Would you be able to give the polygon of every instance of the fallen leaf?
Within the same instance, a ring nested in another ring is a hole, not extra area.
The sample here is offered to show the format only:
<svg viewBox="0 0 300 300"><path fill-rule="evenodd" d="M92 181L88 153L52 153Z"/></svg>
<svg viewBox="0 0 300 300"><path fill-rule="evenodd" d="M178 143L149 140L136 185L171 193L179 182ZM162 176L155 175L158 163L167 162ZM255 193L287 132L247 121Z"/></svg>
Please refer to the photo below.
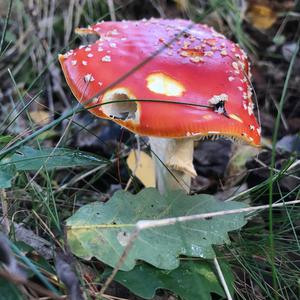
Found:
<svg viewBox="0 0 300 300"><path fill-rule="evenodd" d="M154 164L152 159L149 155L142 151L138 152L137 150L131 150L131 151L127 159L127 163L134 176L135 176L143 183L145 187L155 187L155 175Z"/></svg>
<svg viewBox="0 0 300 300"><path fill-rule="evenodd" d="M277 15L275 11L274 11L269 7L265 5L256 4L252 4L249 8L246 15L251 24L256 28L262 30L266 30L270 28L275 23L277 19Z"/></svg>
<svg viewBox="0 0 300 300"><path fill-rule="evenodd" d="M119 271L115 277L114 280L125 286L135 294L144 299L153 299L157 289L163 288L172 291L183 300L212 300L211 293L217 294L223 297L225 297L223 288L215 272L211 262L202 260L196 261L181 261L180 266L174 270L166 272L165 270L161 270L144 263L139 264L132 270L128 272ZM233 294L233 282L234 278L229 265L224 262L221 262L221 267L231 294ZM107 276L112 271L108 269Z"/></svg>
<svg viewBox="0 0 300 300"><path fill-rule="evenodd" d="M81 258L88 259L94 257L114 268L127 244L134 229L133 224L140 220L150 220L229 210L242 208L248 206L242 203L233 201L227 202L218 201L213 196L204 194L191 196L186 195L181 191L174 191L162 197L156 189L147 188L135 195L122 191L117 191L107 203L95 202L82 207L66 222L68 243L72 252ZM246 224L245 213L226 215L179 224L153 228L141 231L135 241L120 269L125 271L132 270L135 266L138 260L143 260L158 268L170 270L178 267L180 262L178 257L182 254L188 257L197 257L212 259L215 255L212 245L217 245L230 243L228 232L239 229Z"/></svg>
<svg viewBox="0 0 300 300"><path fill-rule="evenodd" d="M33 122L39 125L44 125L48 123L49 123L50 119L50 115L48 111L44 111L40 110L38 111L33 111L29 113L30 116Z"/></svg>
<svg viewBox="0 0 300 300"><path fill-rule="evenodd" d="M246 164L246 162L256 156L257 156L260 151L259 149L248 145L240 145L238 144L234 146L233 150L233 154L228 164L227 171L227 176L225 176L229 178L240 177L236 179L241 180L241 175L247 171Z"/></svg>
<svg viewBox="0 0 300 300"><path fill-rule="evenodd" d="M179 10L183 11L187 11L189 7L189 0L175 0L176 3Z"/></svg>

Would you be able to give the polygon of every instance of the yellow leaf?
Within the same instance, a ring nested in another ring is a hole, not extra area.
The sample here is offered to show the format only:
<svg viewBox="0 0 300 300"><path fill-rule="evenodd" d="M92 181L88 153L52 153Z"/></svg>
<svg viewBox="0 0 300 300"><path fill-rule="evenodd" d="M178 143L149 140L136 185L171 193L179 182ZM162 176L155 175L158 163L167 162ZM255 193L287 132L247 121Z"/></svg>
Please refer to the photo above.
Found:
<svg viewBox="0 0 300 300"><path fill-rule="evenodd" d="M255 157L260 151L259 149L248 145L242 145L236 144L238 145L235 145L233 150L233 154L229 162L227 169L228 177L231 177L238 176L245 171L246 171L246 162L253 157Z"/></svg>
<svg viewBox="0 0 300 300"><path fill-rule="evenodd" d="M131 151L127 159L127 162L128 166L134 175L143 183L145 187L155 187L155 175L154 164L152 159L149 155L142 151L138 152L137 150L131 150Z"/></svg>
<svg viewBox="0 0 300 300"><path fill-rule="evenodd" d="M277 19L277 14L269 7L264 5L254 4L252 5L251 5L247 13L247 16L252 25L258 29L263 30L269 29L276 21Z"/></svg>
<svg viewBox="0 0 300 300"><path fill-rule="evenodd" d="M40 110L38 111L33 111L29 113L30 116L33 122L39 125L43 125L47 124L50 120L50 117L49 112Z"/></svg>
<svg viewBox="0 0 300 300"><path fill-rule="evenodd" d="M176 3L178 7L181 11L187 11L189 6L189 0L174 0Z"/></svg>

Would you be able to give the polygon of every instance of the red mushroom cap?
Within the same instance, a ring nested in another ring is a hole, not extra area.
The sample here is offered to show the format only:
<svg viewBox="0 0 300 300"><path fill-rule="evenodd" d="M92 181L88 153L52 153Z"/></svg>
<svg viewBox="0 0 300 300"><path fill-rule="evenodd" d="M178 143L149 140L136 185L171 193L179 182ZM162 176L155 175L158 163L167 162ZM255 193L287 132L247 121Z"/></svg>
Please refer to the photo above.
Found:
<svg viewBox="0 0 300 300"><path fill-rule="evenodd" d="M171 20L152 19L139 21L106 22L98 23L86 29L76 29L79 34L96 34L101 37L93 44L82 46L59 57L65 77L75 97L88 107L96 104L100 105L89 110L98 117L109 118L132 131L141 135L174 138L210 136L225 136L243 140L255 146L260 145L260 128L253 112L252 92L251 92L249 63L245 53L239 46L207 26L193 23L185 20ZM111 100L137 99L119 103L117 113L114 104L102 104ZM115 81L127 74L138 64L142 64L129 75L112 86ZM168 103L151 102L151 100L160 100ZM142 65L154 53L157 55ZM93 98L93 102L86 102ZM138 99L149 100L145 102Z"/></svg>

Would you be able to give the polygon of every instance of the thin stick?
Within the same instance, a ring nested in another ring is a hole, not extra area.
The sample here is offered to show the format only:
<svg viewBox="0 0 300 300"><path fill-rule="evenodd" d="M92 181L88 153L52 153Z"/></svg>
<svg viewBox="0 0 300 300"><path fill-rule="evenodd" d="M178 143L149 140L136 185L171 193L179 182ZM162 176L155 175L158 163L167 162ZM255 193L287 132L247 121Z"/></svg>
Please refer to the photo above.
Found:
<svg viewBox="0 0 300 300"><path fill-rule="evenodd" d="M177 217L161 219L159 220L144 220L138 221L136 225L140 230L157 227L166 226L174 224L178 222L184 222L197 220L220 216L235 214L246 212L251 212L253 211L267 209L271 207L268 205L260 205L262 206L258 206L236 209L229 210L225 211L221 211L209 213L199 214L194 215ZM291 201L283 203L276 203L271 206L272 208L285 206L287 205L300 204L300 200L293 200L295 201Z"/></svg>
<svg viewBox="0 0 300 300"><path fill-rule="evenodd" d="M2 222L3 226L3 230L6 235L8 235L10 231L10 222L8 218L8 204L7 197L5 189L1 188L3 189L0 189L0 195L2 210L3 218Z"/></svg>
<svg viewBox="0 0 300 300"><path fill-rule="evenodd" d="M114 4L113 0L107 0L108 7L109 9L109 13L112 21L116 21L116 17L115 12Z"/></svg>
<svg viewBox="0 0 300 300"><path fill-rule="evenodd" d="M218 274L220 280L222 285L225 292L225 294L228 300L233 300L232 298L227 284L222 271L220 267L219 263L217 259L217 257L214 257L213 261Z"/></svg>
<svg viewBox="0 0 300 300"><path fill-rule="evenodd" d="M178 222L185 222L198 220L220 216L236 214L246 212L252 212L254 211L268 209L270 206L268 205L263 205L259 206L249 207L244 208L213 212L186 216L167 218L162 219L158 220L141 220L136 223L135 226L140 231L145 229L165 226L172 225ZM77 225L71 226L72 230L90 228L126 227L133 227L135 224L101 224L97 225ZM291 205L296 204L300 204L300 200L291 201L282 203L274 203L271 207L273 208Z"/></svg>
<svg viewBox="0 0 300 300"><path fill-rule="evenodd" d="M213 217L234 214L245 212L248 212L270 208L270 205L262 205L260 206L250 207L239 209L235 209L226 211L222 211L210 213L199 214L195 215L178 217L161 219L162 220L142 220L137 222L135 228L130 237L127 244L124 249L123 252L110 276L108 277L100 291L100 298L101 298L110 284L113 280L115 276L120 269L127 257L131 249L141 230L157 227L165 226L174 224L178 222L184 222L198 220ZM300 204L300 200L289 201L289 202L273 204L272 207L279 207L296 204ZM82 226L72 226L73 231L75 229L82 228ZM227 299L232 300L232 297ZM96 227L102 227L101 226L94 226ZM226 291L224 287L225 293Z"/></svg>
<svg viewBox="0 0 300 300"><path fill-rule="evenodd" d="M119 270L123 264L127 257L134 243L134 242L138 236L140 231L137 227L132 233L124 250L121 256L111 274L107 279L101 289L99 293L99 298L101 298L108 287L113 280Z"/></svg>

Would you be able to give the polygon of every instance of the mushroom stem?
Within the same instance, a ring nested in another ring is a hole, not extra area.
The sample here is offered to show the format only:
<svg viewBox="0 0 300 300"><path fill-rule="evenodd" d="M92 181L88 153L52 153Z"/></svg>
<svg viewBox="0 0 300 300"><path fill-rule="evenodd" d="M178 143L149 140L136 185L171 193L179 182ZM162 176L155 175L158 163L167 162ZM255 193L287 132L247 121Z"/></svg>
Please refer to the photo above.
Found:
<svg viewBox="0 0 300 300"><path fill-rule="evenodd" d="M155 163L156 183L158 189L161 194L165 194L167 191L180 189L188 193L190 192L191 178L197 175L193 165L193 159L194 143L193 139L171 139L150 137L150 144L153 154L152 155Z"/></svg>

